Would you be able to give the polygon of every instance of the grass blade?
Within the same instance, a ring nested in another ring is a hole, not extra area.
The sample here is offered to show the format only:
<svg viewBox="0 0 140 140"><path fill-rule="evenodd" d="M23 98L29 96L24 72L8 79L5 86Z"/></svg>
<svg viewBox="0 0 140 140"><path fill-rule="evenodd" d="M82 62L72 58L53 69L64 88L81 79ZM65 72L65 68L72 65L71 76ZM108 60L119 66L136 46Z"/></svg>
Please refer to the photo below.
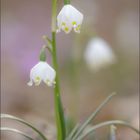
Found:
<svg viewBox="0 0 140 140"><path fill-rule="evenodd" d="M25 137L30 140L35 140L29 136L21 131L20 131L16 129L5 127L1 127L0 130L3 131L8 131L17 133Z"/></svg>
<svg viewBox="0 0 140 140"><path fill-rule="evenodd" d="M70 133L71 133L75 126L75 120L71 117L67 115L65 115L65 119L66 131L66 137L68 137Z"/></svg>
<svg viewBox="0 0 140 140"><path fill-rule="evenodd" d="M9 119L17 121L29 127L33 130L44 140L49 140L41 133L43 132L41 132L29 123L25 121L24 120L14 116L7 114L1 114L0 118L3 119Z"/></svg>
<svg viewBox="0 0 140 140"><path fill-rule="evenodd" d="M128 123L124 121L118 120L110 120L112 121L107 121L100 123L96 125L95 125L84 134L83 134L76 139L77 140L82 140L88 135L92 132L99 128L106 126L113 125L122 125L127 127L131 129L137 133L140 134L140 131L135 128Z"/></svg>
<svg viewBox="0 0 140 140"><path fill-rule="evenodd" d="M74 135L78 130L80 126L78 123L73 129L66 139L67 140L71 140Z"/></svg>
<svg viewBox="0 0 140 140"><path fill-rule="evenodd" d="M113 93L107 97L101 104L100 106L99 104L99 106L88 118L82 125L78 131L75 135L73 139L71 140L77 140L77 138L83 131L86 127L97 115L103 108L110 100L116 93Z"/></svg>
<svg viewBox="0 0 140 140"><path fill-rule="evenodd" d="M116 140L116 129L117 129L115 125L111 125L110 128L110 140Z"/></svg>

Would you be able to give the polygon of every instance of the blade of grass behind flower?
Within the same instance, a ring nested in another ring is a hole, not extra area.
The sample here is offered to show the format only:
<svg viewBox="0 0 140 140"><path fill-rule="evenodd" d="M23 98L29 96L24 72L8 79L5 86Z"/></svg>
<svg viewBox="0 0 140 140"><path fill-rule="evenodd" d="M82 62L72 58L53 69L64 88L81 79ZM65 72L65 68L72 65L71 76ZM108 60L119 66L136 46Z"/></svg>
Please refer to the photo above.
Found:
<svg viewBox="0 0 140 140"><path fill-rule="evenodd" d="M66 139L67 140L71 140L72 138L78 130L80 126L78 123L76 126L75 124L75 126L71 132Z"/></svg>
<svg viewBox="0 0 140 140"><path fill-rule="evenodd" d="M132 126L128 123L124 121L118 120L112 120L110 121L106 121L93 126L93 127L89 129L86 133L83 134L76 138L78 139L75 140L82 140L88 135L93 132L97 129L105 126L116 125L122 125L127 127L131 129L137 133L138 134L140 134L140 131Z"/></svg>
<svg viewBox="0 0 140 140"><path fill-rule="evenodd" d="M1 114L0 118L3 119L9 119L17 121L29 127L34 131L44 140L49 140L41 133L43 132L41 132L29 123L24 120L14 116L7 114Z"/></svg>
<svg viewBox="0 0 140 140"><path fill-rule="evenodd" d="M72 140L77 140L77 138L83 131L86 127L97 115L103 108L110 100L110 98L111 100L113 96L117 94L115 93L113 93L107 97L101 104L100 106L99 104L99 106L88 118L82 125L75 135Z"/></svg>
<svg viewBox="0 0 140 140"><path fill-rule="evenodd" d="M115 125L111 125L110 128L110 140L116 140L116 129L117 129Z"/></svg>
<svg viewBox="0 0 140 140"><path fill-rule="evenodd" d="M3 131L7 131L16 133L21 135L25 137L30 140L35 140L23 132L16 129L11 128L7 127L1 127L0 130Z"/></svg>

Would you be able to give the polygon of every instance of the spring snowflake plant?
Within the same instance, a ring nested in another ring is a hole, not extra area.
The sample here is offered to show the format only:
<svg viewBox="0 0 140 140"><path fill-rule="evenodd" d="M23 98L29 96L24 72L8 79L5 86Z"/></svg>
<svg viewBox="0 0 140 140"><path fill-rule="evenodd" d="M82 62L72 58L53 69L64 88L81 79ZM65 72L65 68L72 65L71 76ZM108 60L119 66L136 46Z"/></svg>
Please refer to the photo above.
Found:
<svg viewBox="0 0 140 140"><path fill-rule="evenodd" d="M50 39L46 36L43 37L47 40L47 45L43 46L41 50L39 62L31 69L30 74L30 80L28 83L29 86L32 86L34 83L37 87L42 82L43 82L50 87L54 87L54 96L55 110L56 118L57 136L56 140L81 140L85 139L88 135L92 133L97 129L106 126L110 126L111 131L110 132L110 140L114 140L115 138L115 130L117 125L122 125L128 127L133 130L137 133L139 134L140 132L135 128L128 123L124 121L118 120L113 120L102 122L98 124L96 124L87 129L86 129L90 122L94 120L97 115L110 100L115 94L114 93L112 94L103 101L97 108L84 122L80 124L78 123L68 132L66 132L68 124L68 121L66 121L64 112L61 100L59 84L58 73L58 67L56 51L56 32L58 32L62 30L66 33L70 33L73 28L76 33L80 33L80 29L83 19L83 15L81 12L71 5L69 0L64 0L64 6L56 18L57 0L52 0L52 38ZM1 119L7 119L14 120L20 123L25 125L30 128L43 140L49 140L42 132L26 121L17 117L7 114L1 114ZM17 133L30 140L31 140L35 139L29 135L19 130L13 128L5 127L1 127L1 131L10 131L16 133ZM46 61L46 56L45 52L47 48L51 53L53 65L51 67Z"/></svg>

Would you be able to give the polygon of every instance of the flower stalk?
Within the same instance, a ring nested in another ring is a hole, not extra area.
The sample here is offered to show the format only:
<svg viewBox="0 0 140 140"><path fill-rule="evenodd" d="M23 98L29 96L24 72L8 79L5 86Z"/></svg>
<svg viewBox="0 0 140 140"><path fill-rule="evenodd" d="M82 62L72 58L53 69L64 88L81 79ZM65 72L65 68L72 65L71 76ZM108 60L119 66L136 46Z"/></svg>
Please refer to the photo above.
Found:
<svg viewBox="0 0 140 140"><path fill-rule="evenodd" d="M67 5L65 4L70 4L70 0L64 0L64 4Z"/></svg>
<svg viewBox="0 0 140 140"><path fill-rule="evenodd" d="M65 126L65 122L63 109L60 95L60 88L59 84L58 69L57 57L56 42L56 14L57 0L53 0L52 3L52 56L53 66L56 72L56 77L55 81L56 83L54 89L54 94L55 110L56 117L57 133L57 140L64 140L65 138L66 133Z"/></svg>

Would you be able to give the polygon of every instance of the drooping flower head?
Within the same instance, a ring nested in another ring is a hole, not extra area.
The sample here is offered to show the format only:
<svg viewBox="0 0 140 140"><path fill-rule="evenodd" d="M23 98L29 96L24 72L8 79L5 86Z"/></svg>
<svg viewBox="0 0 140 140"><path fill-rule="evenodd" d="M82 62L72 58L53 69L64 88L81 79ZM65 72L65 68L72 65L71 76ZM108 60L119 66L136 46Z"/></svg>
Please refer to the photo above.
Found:
<svg viewBox="0 0 140 140"><path fill-rule="evenodd" d="M32 86L33 84L34 83L37 87L41 82L41 81L45 82L48 86L53 86L55 83L55 79L56 73L54 69L46 62L45 61L41 61L38 63L31 69L30 74L30 81L28 83L29 86Z"/></svg>
<svg viewBox="0 0 140 140"><path fill-rule="evenodd" d="M81 13L75 8L71 5L69 4L65 5L64 6L61 10L57 17L57 20L58 32L62 30L66 33L69 33L72 29L73 28L75 32L80 33L80 29L83 19L83 14Z"/></svg>
<svg viewBox="0 0 140 140"><path fill-rule="evenodd" d="M85 60L88 66L91 70L98 71L98 70L107 66L116 62L116 57L111 48L109 44L104 40L102 38L96 37L97 38L93 38L88 44L85 52Z"/></svg>

